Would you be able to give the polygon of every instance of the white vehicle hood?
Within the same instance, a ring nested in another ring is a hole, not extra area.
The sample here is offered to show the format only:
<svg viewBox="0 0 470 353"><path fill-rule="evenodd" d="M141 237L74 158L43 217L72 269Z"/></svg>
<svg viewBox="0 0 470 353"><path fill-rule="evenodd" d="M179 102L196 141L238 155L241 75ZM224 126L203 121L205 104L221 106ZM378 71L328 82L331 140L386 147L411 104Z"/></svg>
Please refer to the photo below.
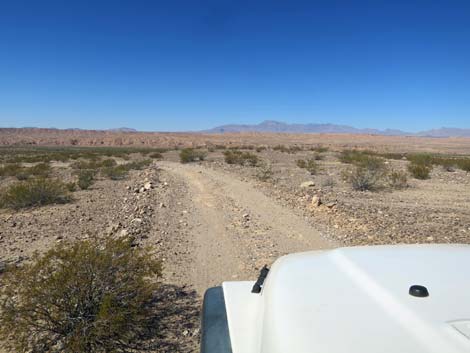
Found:
<svg viewBox="0 0 470 353"><path fill-rule="evenodd" d="M451 353L470 352L470 247L445 245L414 245L346 248L327 251L302 253L286 256L275 262L269 274L261 294L244 293L242 299L239 292L243 286L225 283L224 288L233 353L403 353ZM423 285L429 290L429 296L422 298L409 295L411 285Z"/></svg>

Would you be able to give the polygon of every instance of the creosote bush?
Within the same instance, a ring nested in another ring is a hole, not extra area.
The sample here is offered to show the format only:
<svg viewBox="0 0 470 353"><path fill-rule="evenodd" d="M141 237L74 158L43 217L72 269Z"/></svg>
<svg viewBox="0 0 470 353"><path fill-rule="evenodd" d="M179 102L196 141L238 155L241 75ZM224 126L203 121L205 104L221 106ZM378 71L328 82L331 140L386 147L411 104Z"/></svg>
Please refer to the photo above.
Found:
<svg viewBox="0 0 470 353"><path fill-rule="evenodd" d="M85 190L89 188L94 182L95 171L91 170L79 170L77 174L78 176L78 180L77 185L78 185L80 189Z"/></svg>
<svg viewBox="0 0 470 353"><path fill-rule="evenodd" d="M18 209L36 206L40 206L55 203L60 204L69 202L71 198L67 190L67 186L59 180L39 178L15 183L7 188L0 196L0 206L5 208Z"/></svg>
<svg viewBox="0 0 470 353"><path fill-rule="evenodd" d="M359 191L372 191L377 189L382 179L383 175L374 170L369 169L361 167L356 167L348 177L349 180L353 189Z"/></svg>
<svg viewBox="0 0 470 353"><path fill-rule="evenodd" d="M432 165L421 164L413 163L413 162L408 165L408 170L414 178L422 180L429 179L431 170L432 170Z"/></svg>
<svg viewBox="0 0 470 353"><path fill-rule="evenodd" d="M273 178L274 173L272 169L272 165L268 163L263 163L257 173L256 176L258 179L259 180L265 182Z"/></svg>
<svg viewBox="0 0 470 353"><path fill-rule="evenodd" d="M258 164L260 160L255 154L248 152L244 152L237 150L228 150L224 152L224 158L226 163L229 164L233 164L253 166L259 165Z"/></svg>
<svg viewBox="0 0 470 353"><path fill-rule="evenodd" d="M127 176L129 169L127 169L124 165L120 165L120 166L105 168L101 170L102 175L112 180L119 180L123 179Z"/></svg>
<svg viewBox="0 0 470 353"><path fill-rule="evenodd" d="M151 303L158 288L157 278L161 275L161 263L153 258L149 248L132 247L132 239L124 238L116 239L108 238L104 240L89 240L59 245L42 255L35 254L31 262L15 269L10 269L3 275L0 290L0 337L10 349L20 352L68 352L72 353L111 352L132 352L140 338L146 333L154 316Z"/></svg>
<svg viewBox="0 0 470 353"><path fill-rule="evenodd" d="M391 171L388 175L387 177L389 186L394 189L403 189L408 187L408 177L406 173L407 172L399 171Z"/></svg>
<svg viewBox="0 0 470 353"><path fill-rule="evenodd" d="M198 150L191 148L186 148L181 150L179 155L181 163L188 163L198 161L202 161L206 158L206 153L203 151Z"/></svg>
<svg viewBox="0 0 470 353"><path fill-rule="evenodd" d="M383 184L385 176L387 175L387 169L383 159L378 157L360 154L362 155L353 155L350 163L354 163L355 167L347 176L348 179L353 189L359 191L372 191L377 189Z"/></svg>

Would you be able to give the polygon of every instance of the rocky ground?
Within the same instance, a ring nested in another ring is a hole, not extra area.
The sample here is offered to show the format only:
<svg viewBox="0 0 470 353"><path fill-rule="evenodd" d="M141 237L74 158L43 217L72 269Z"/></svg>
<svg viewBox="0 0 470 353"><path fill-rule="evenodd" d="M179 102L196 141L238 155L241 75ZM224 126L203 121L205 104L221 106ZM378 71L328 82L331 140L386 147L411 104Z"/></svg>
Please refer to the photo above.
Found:
<svg viewBox="0 0 470 353"><path fill-rule="evenodd" d="M382 189L376 192L354 192L342 176L351 166L339 162L335 152L322 153L319 173L313 176L296 166L295 160L312 156L312 152L304 151L292 154L269 150L257 153L263 162L270 164L273 174L268 180L259 181L261 167L244 167L225 164L221 151L211 152L205 162L179 164L176 151L166 153L164 161L155 162L144 170L131 172L125 181L98 180L89 190L75 191L73 203L16 211L0 210L0 264L26 262L34 251L45 250L55 243L104 235L133 235L137 244L154 246L156 257L163 259L164 275L160 297L161 325L156 336L145 343L147 350L155 352L197 352L199 336L199 311L204 290L227 280L254 279L262 266L287 253L349 245L412 243L470 243L470 175L462 171L448 172L438 166L433 170L431 179L422 181L410 179L408 188L401 190ZM388 161L391 168L405 170L406 161ZM62 173L66 173L67 165L54 166ZM5 179L1 182L5 185L12 180Z"/></svg>
<svg viewBox="0 0 470 353"><path fill-rule="evenodd" d="M363 245L409 243L470 243L470 174L458 169L450 172L441 167L434 167L429 180L419 180L408 177L408 188L396 190L387 187L374 192L354 191L343 176L353 166L339 162L336 153L323 153L323 160L317 161L321 170L315 175L311 175L303 169L296 167L296 160L313 157L314 153L302 152L291 154L272 151L264 151L260 155L263 160L271 165L273 176L263 183L257 179L261 168L251 168L228 165L220 158L215 157L207 164L212 168L225 171L242 178L251 180L258 189L284 206L289 207L302 216L325 237L346 245ZM387 160L388 168L395 170L406 171L407 161Z"/></svg>

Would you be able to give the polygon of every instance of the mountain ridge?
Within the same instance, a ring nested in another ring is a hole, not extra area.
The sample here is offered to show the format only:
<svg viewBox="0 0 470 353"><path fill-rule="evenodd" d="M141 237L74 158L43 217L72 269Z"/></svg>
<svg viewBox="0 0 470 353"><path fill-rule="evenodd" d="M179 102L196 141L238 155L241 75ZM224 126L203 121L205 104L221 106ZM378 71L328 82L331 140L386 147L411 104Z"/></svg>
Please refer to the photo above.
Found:
<svg viewBox="0 0 470 353"><path fill-rule="evenodd" d="M220 133L253 132L288 133L314 133L337 134L366 134L390 136L410 136L433 137L470 137L470 129L442 127L441 128L422 131L415 133L404 131L397 129L392 129L356 128L352 126L327 123L312 123L304 124L294 123L290 124L273 120L266 120L258 124L228 124L215 127L211 129L199 131L205 133Z"/></svg>

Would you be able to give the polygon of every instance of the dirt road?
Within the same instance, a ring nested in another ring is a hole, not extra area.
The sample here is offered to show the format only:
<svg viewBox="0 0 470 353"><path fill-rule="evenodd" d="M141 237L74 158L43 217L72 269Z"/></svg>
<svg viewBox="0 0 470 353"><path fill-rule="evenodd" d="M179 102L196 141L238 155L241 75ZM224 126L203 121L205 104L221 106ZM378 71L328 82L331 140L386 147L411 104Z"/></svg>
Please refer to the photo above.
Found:
<svg viewBox="0 0 470 353"><path fill-rule="evenodd" d="M256 278L259 269L265 264L269 265L278 257L288 253L333 247L335 245L325 239L301 217L295 214L291 210L281 206L248 183L228 174L198 165L163 162L158 164L163 170L174 178L177 185L185 186L184 193L177 204L178 211L185 215L186 235L190 240L188 246L195 248L181 252L186 254L185 278L197 291L201 296L208 287L218 285L227 280L244 280ZM170 270L181 272L181 268L176 269L169 262Z"/></svg>

